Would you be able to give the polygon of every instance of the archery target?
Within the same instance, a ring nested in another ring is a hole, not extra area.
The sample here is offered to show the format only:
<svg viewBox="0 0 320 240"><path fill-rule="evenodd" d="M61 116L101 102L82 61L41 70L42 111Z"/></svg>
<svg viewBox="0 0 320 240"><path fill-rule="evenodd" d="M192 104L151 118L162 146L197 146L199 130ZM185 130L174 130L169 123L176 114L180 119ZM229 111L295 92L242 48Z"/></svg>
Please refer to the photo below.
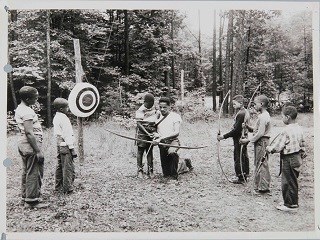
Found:
<svg viewBox="0 0 320 240"><path fill-rule="evenodd" d="M70 93L68 100L70 110L75 116L82 117L87 117L93 114L97 107L100 101L100 98L99 93L96 87L91 84L87 83L77 83Z"/></svg>

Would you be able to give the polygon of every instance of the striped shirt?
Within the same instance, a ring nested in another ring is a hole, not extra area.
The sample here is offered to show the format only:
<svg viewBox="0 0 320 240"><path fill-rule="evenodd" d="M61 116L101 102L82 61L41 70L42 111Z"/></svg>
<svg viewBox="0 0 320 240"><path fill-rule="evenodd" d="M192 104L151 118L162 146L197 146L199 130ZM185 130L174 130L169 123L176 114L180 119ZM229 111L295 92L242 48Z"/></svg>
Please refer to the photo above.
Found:
<svg viewBox="0 0 320 240"><path fill-rule="evenodd" d="M157 109L153 106L149 109L144 106L144 104L136 111L135 118L137 121L152 122L153 122L157 121L160 117L160 111L156 110Z"/></svg>
<svg viewBox="0 0 320 240"><path fill-rule="evenodd" d="M271 146L271 152L281 152L286 155L293 153L301 151L299 150L305 151L305 141L304 139L302 127L297 124L298 123L292 123L294 124L290 124L286 125L284 129L280 134L275 140L273 144Z"/></svg>

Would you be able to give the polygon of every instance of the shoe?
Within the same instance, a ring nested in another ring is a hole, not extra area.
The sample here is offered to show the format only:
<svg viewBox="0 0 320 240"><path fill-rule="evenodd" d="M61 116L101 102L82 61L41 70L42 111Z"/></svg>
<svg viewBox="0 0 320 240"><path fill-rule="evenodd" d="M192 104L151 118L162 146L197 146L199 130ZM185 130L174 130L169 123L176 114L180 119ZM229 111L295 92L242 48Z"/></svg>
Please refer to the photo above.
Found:
<svg viewBox="0 0 320 240"><path fill-rule="evenodd" d="M270 190L257 190L255 189L253 193L256 195L261 195L266 194L270 196L271 196L271 194Z"/></svg>
<svg viewBox="0 0 320 240"><path fill-rule="evenodd" d="M176 175L172 175L172 179L175 180L179 181L178 180L178 174L174 174Z"/></svg>
<svg viewBox="0 0 320 240"><path fill-rule="evenodd" d="M23 200L22 198L19 203L20 206L24 206L25 202L24 198Z"/></svg>
<svg viewBox="0 0 320 240"><path fill-rule="evenodd" d="M143 179L143 172L141 171L139 171L137 176L139 179Z"/></svg>
<svg viewBox="0 0 320 240"><path fill-rule="evenodd" d="M288 207L284 205L280 205L276 207L278 210L288 212L297 212L298 208L298 205L291 205L293 206L297 206L295 207Z"/></svg>
<svg viewBox="0 0 320 240"><path fill-rule="evenodd" d="M149 173L149 178L152 179L155 177L154 173L152 172Z"/></svg>
<svg viewBox="0 0 320 240"><path fill-rule="evenodd" d="M64 194L69 194L73 193L74 190L72 189L65 191Z"/></svg>
<svg viewBox="0 0 320 240"><path fill-rule="evenodd" d="M46 208L50 205L49 204L39 203L28 203L26 202L24 206L24 208L29 209L33 209Z"/></svg>
<svg viewBox="0 0 320 240"><path fill-rule="evenodd" d="M188 158L186 159L185 160L186 166L188 167L191 172L193 169L193 167L190 159Z"/></svg>
<svg viewBox="0 0 320 240"><path fill-rule="evenodd" d="M231 183L238 184L243 184L244 182L244 180L242 179L236 179L231 181L233 182Z"/></svg>

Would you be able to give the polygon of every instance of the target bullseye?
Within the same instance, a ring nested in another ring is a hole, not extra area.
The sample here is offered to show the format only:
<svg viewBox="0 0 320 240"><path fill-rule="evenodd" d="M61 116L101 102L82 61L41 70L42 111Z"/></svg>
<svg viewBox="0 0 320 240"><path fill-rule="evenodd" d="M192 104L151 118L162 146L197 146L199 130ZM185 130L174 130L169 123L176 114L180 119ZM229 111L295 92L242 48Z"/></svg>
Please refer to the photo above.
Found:
<svg viewBox="0 0 320 240"><path fill-rule="evenodd" d="M75 115L79 117L87 117L91 115L96 109L99 103L100 99L99 93L96 87L88 83L77 83L70 93L68 100L69 104L70 111Z"/></svg>

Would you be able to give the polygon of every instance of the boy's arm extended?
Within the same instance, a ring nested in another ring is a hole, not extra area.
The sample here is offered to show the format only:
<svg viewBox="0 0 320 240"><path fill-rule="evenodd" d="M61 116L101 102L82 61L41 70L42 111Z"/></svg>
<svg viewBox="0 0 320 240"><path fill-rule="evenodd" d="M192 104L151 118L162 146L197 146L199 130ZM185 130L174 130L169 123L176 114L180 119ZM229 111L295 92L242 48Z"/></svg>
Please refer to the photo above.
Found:
<svg viewBox="0 0 320 240"><path fill-rule="evenodd" d="M226 139L230 137L241 136L242 128L242 123L244 122L245 114L246 113L239 113L236 118L236 119L233 129L227 133L223 135L224 139Z"/></svg>

